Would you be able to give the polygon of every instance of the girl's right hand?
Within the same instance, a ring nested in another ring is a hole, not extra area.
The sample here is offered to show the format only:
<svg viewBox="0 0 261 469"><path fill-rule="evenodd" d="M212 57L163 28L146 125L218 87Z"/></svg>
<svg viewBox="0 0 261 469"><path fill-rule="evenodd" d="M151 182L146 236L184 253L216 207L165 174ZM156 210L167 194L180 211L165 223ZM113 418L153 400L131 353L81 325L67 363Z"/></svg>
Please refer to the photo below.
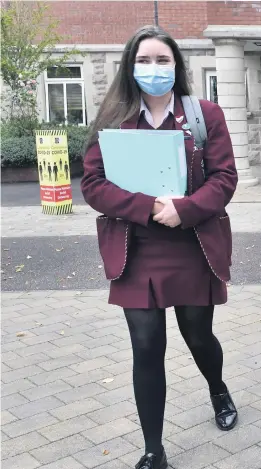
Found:
<svg viewBox="0 0 261 469"><path fill-rule="evenodd" d="M164 208L164 204L158 201L155 201L151 214L152 212L152 215L156 215L160 213L163 209Z"/></svg>
<svg viewBox="0 0 261 469"><path fill-rule="evenodd" d="M168 201L169 200L176 199L180 199L185 197L183 196L176 195L176 196L171 195L167 195L165 196L161 196L157 198L156 199L156 204L157 202L162 204L165 205Z"/></svg>

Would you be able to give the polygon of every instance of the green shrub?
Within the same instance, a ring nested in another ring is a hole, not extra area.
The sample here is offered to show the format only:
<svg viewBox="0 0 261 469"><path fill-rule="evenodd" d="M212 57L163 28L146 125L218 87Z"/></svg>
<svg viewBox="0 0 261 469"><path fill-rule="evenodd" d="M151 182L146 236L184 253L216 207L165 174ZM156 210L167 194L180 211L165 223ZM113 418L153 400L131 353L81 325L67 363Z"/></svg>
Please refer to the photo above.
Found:
<svg viewBox="0 0 261 469"><path fill-rule="evenodd" d="M88 137L88 132L86 128L82 127L69 127L67 130L68 145L68 149L70 161L78 161L83 159L84 153Z"/></svg>
<svg viewBox="0 0 261 469"><path fill-rule="evenodd" d="M38 164L37 163L37 158L35 136L33 135L20 135L20 130L15 127L13 123L5 123L1 125L1 167L26 167ZM82 159L88 136L88 127L68 126L59 126L48 123L43 123L36 126L40 129L67 129L68 144L69 160L70 162L79 161ZM31 133L35 133L33 129Z"/></svg>
<svg viewBox="0 0 261 469"><path fill-rule="evenodd" d="M2 138L1 147L1 165L4 167L8 166L11 167L27 167L36 164L36 147L35 138L28 136L24 137L14 137L6 139Z"/></svg>
<svg viewBox="0 0 261 469"><path fill-rule="evenodd" d="M38 129L39 123L36 119L27 117L23 118L19 117L13 117L12 121L8 120L1 122L1 138L3 139L7 138L16 137L34 136L34 132L37 127Z"/></svg>

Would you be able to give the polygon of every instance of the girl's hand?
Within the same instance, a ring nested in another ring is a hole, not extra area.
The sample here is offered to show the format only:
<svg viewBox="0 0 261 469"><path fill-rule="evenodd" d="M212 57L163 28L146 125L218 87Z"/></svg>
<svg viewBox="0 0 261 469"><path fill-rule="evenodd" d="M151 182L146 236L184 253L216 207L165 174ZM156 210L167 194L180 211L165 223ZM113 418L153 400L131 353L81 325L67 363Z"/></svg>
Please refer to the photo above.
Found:
<svg viewBox="0 0 261 469"><path fill-rule="evenodd" d="M167 195L165 196L161 196L157 198L156 197L156 202L159 202L165 205L165 204L168 200L179 199L184 198L184 196L172 195Z"/></svg>
<svg viewBox="0 0 261 469"><path fill-rule="evenodd" d="M151 215L156 215L160 213L163 209L164 207L164 203L159 201L158 202L157 198L155 202L151 213L153 214Z"/></svg>
<svg viewBox="0 0 261 469"><path fill-rule="evenodd" d="M158 198L157 198L155 203L160 202L164 206L163 208L158 214L154 215L153 220L159 223L169 227L173 228L181 224L181 221L172 201L172 198L166 197L160 197ZM178 197L173 197L176 198Z"/></svg>

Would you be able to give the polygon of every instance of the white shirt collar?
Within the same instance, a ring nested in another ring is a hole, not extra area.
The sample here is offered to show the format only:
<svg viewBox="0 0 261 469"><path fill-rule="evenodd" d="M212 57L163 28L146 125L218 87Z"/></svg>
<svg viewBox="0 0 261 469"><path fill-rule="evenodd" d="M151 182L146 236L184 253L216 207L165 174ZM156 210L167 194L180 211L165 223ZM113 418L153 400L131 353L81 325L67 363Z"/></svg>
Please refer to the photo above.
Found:
<svg viewBox="0 0 261 469"><path fill-rule="evenodd" d="M146 120L151 126L155 128L153 118L148 108L145 103L144 99L141 96L140 115L144 110L144 115ZM174 94L173 92L170 100L165 110L163 118L162 123L166 120L170 113L174 115Z"/></svg>

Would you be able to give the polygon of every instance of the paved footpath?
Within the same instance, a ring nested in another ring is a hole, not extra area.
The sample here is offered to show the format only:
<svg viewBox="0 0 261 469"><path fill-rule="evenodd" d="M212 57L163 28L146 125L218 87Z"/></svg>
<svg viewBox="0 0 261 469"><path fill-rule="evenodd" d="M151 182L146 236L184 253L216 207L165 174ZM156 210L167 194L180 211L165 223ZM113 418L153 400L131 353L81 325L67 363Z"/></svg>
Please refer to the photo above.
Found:
<svg viewBox="0 0 261 469"><path fill-rule="evenodd" d="M123 469L132 468L141 454L143 445L134 402L131 381L131 348L124 318L120 308L107 305L107 291L98 290L83 292L68 291L8 292L2 294L2 341L2 420L3 428L2 445L3 469L93 469ZM215 428L206 385L199 373L178 331L173 311L168 310L168 347L166 364L168 388L164 442L172 467L179 469L261 469L261 327L260 317L261 303L261 285L229 287L230 301L226 306L218 307L215 318L215 331L222 343L225 354L224 376L239 409L240 423L235 430L224 434Z"/></svg>
<svg viewBox="0 0 261 469"><path fill-rule="evenodd" d="M6 206L2 207L2 235L4 238L9 237L23 237L46 236L71 236L96 235L96 226L95 221L97 214L88 205L74 205L73 214L59 217L55 216L47 216L42 213L39 204L35 206L32 199L32 206L19 206L19 200L17 200L17 206ZM239 186L231 202L228 207L228 211L232 221L232 228L234 232L261 232L261 183L260 185L244 189ZM6 190L4 185L4 191Z"/></svg>
<svg viewBox="0 0 261 469"><path fill-rule="evenodd" d="M5 291L2 297L2 469L132 469L143 452L143 442L134 402L131 380L132 356L128 331L120 308L107 305L108 291L101 288L94 290ZM168 388L164 440L171 467L178 469L261 469L261 284L230 285L228 305L217 307L215 318L215 333L221 341L224 351L224 377L239 409L239 424L232 432L222 433L215 426L206 385L178 331L173 309L167 312L168 344L166 363ZM14 238L18 241L26 238L34 241L38 238L76 236L95 234L94 214L90 208L78 206L72 216L58 217L43 217L38 207L5 207L2 212L4 241ZM261 193L259 187L255 193L246 190L243 200L239 192L229 208L234 232L258 236L261 230Z"/></svg>

